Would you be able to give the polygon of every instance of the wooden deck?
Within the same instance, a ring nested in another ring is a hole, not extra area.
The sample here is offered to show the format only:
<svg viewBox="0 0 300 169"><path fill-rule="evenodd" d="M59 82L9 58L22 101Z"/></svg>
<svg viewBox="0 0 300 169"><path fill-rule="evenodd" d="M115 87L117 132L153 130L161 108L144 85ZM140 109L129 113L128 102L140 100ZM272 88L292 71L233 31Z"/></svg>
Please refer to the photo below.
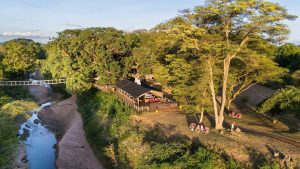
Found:
<svg viewBox="0 0 300 169"><path fill-rule="evenodd" d="M150 110L149 106L139 106L135 104L132 100L127 97L129 96L124 95L124 94L117 90L116 89L115 93L123 102L129 106L134 108L136 110L140 112L145 112L143 111L149 112Z"/></svg>
<svg viewBox="0 0 300 169"><path fill-rule="evenodd" d="M142 112L146 111L147 112L154 111L158 110L158 111L162 110L166 110L177 109L178 107L178 103L169 101L170 102L160 102L146 103L142 103L139 105L138 105L134 102L127 96L117 90L115 93L123 102L137 110L137 111Z"/></svg>
<svg viewBox="0 0 300 169"><path fill-rule="evenodd" d="M178 110L178 103L166 99L162 102L143 103L142 103L139 105L133 101L134 100L124 93L123 93L119 90L114 90L116 89L115 86L102 86L95 84L93 84L93 87L104 92L109 93L113 93L118 96L121 101L127 105L131 107L140 112L149 112L158 110L159 111L163 110L164 111L171 111Z"/></svg>

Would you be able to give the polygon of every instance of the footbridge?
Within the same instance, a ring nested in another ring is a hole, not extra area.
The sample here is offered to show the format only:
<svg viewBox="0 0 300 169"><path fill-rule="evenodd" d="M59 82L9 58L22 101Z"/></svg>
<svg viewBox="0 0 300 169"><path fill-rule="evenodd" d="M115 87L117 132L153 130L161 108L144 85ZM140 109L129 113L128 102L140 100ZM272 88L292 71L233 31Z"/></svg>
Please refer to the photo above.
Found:
<svg viewBox="0 0 300 169"><path fill-rule="evenodd" d="M31 80L33 79L26 81L0 81L0 86L32 86L45 85L58 84L62 84L66 83L66 79L61 79L45 80Z"/></svg>

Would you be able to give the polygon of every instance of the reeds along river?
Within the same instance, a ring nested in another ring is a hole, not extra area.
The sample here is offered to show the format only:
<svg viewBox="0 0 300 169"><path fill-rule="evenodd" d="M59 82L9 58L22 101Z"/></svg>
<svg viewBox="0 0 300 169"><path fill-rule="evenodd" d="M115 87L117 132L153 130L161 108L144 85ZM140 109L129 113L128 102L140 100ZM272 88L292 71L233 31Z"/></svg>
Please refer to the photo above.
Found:
<svg viewBox="0 0 300 169"><path fill-rule="evenodd" d="M38 109L32 111L32 116L26 122L22 124L18 134L20 139L21 144L24 144L26 148L27 159L29 164L29 169L55 169L55 153L56 151L55 146L57 142L55 135L51 131L41 124L39 119L38 118L38 112L44 108L44 107L49 106L52 104L50 103L45 103Z"/></svg>

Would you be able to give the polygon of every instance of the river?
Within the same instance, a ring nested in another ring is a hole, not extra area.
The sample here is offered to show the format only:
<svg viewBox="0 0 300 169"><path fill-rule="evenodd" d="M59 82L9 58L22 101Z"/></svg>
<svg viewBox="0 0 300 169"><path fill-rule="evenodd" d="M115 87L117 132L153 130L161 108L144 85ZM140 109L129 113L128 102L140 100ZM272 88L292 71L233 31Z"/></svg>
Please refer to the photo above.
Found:
<svg viewBox="0 0 300 169"><path fill-rule="evenodd" d="M51 103L45 103L47 104L42 104L39 109L31 111L32 115L31 118L29 118L26 122L22 124L20 129L19 132L19 136L21 144L25 145L26 149L27 158L29 165L29 169L54 169L56 168L54 164L55 162L56 156L55 158L56 150L55 146L57 143L57 141L54 133L49 130L46 126L42 125L38 117L38 112L42 110L44 108L51 105Z"/></svg>

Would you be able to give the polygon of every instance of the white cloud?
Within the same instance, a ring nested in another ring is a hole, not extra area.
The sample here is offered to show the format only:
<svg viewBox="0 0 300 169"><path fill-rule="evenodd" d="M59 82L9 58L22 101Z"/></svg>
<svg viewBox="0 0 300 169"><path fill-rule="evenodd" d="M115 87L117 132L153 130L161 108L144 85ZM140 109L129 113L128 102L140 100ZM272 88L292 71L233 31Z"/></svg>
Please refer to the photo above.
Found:
<svg viewBox="0 0 300 169"><path fill-rule="evenodd" d="M1 36L6 37L19 37L34 38L50 38L54 36L48 33L37 31L28 31L26 32L5 32L1 34Z"/></svg>
<svg viewBox="0 0 300 169"><path fill-rule="evenodd" d="M69 22L65 23L65 26L69 27L82 28L83 26L78 24L68 23Z"/></svg>

